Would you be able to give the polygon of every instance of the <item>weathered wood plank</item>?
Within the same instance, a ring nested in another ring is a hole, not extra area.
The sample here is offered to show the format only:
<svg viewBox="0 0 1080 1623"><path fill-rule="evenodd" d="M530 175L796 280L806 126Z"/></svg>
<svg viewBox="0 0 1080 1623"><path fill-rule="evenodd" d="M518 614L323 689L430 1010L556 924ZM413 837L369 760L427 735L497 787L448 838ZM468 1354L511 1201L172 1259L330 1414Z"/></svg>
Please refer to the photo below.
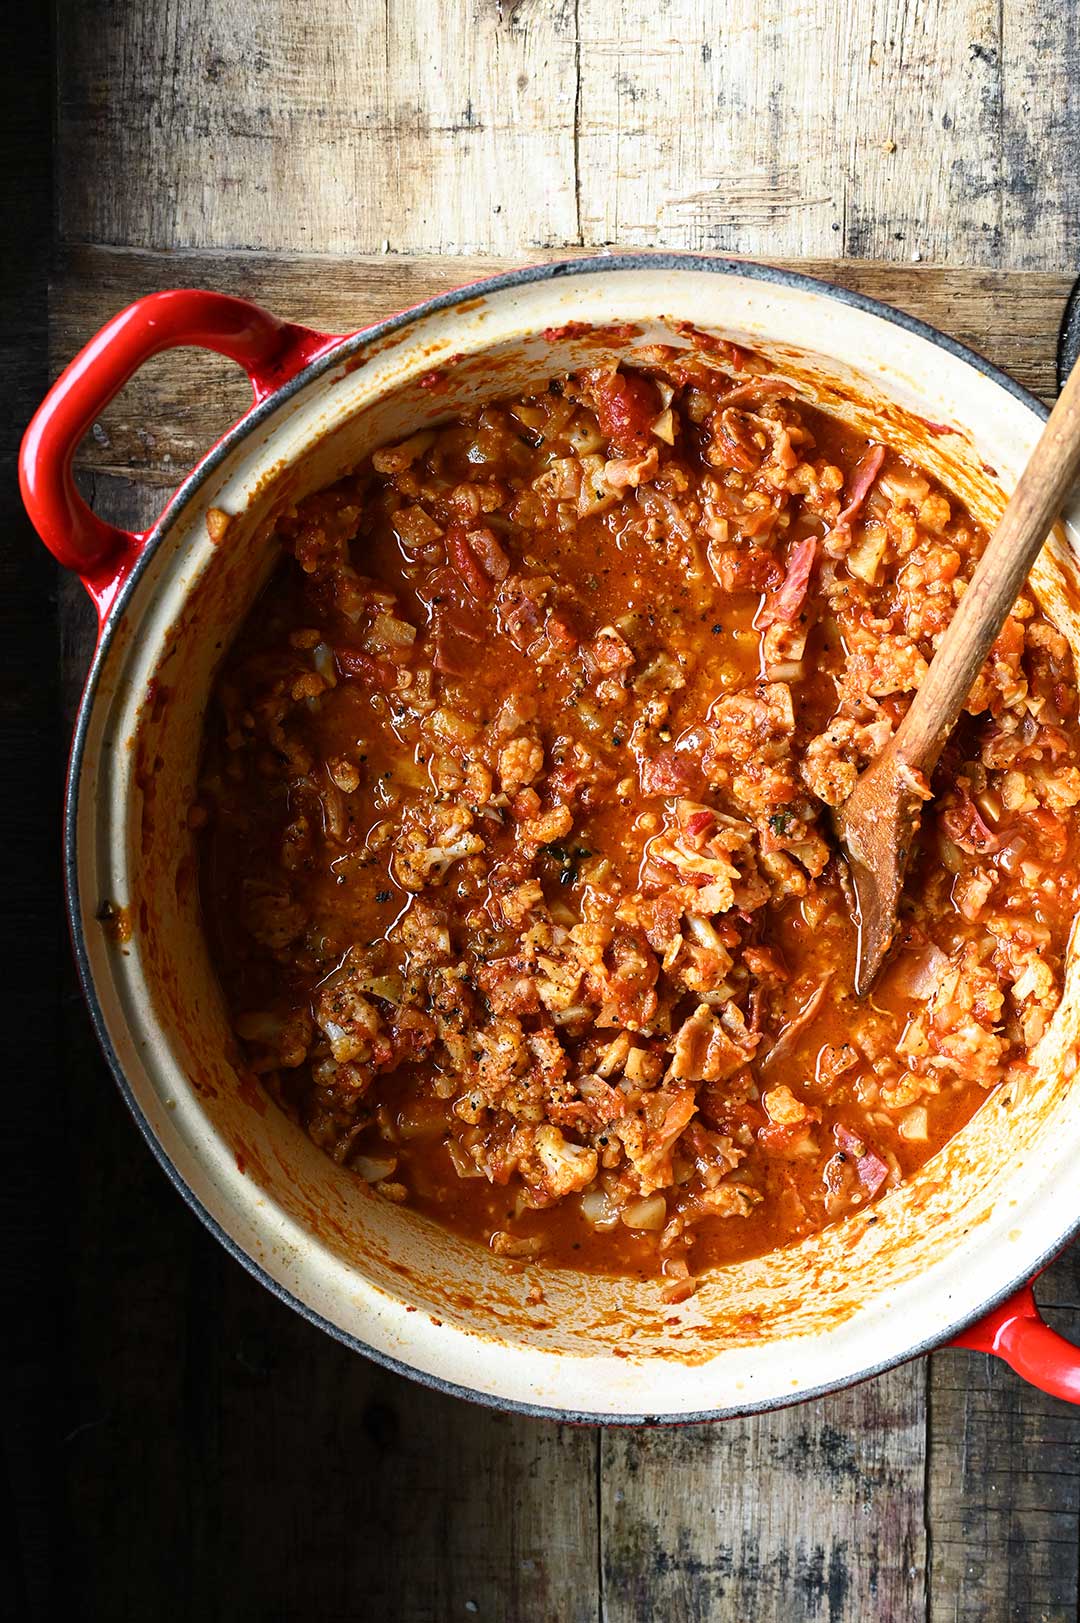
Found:
<svg viewBox="0 0 1080 1623"><path fill-rule="evenodd" d="M669 1432L606 1433L601 1448L604 1623L633 1623L648 1617L667 1623L716 1623L753 1618L753 1623L900 1622L924 1616L926 1547L923 1514L925 1419L923 1398L925 1366L913 1365L817 1403L719 1427L695 1427Z"/></svg>
<svg viewBox="0 0 1080 1623"><path fill-rule="evenodd" d="M206 1513L217 1544L206 1551L206 1578L219 1592L219 1618L273 1618L275 1623L392 1618L407 1623L462 1618L526 1620L530 1623L595 1623L597 1544L595 1433L485 1412L423 1390L364 1363L340 1348L319 1347L312 1381L312 1330L277 1306L253 1300L248 1290L230 1290L224 1310L219 1392L215 1398L221 1478ZM291 1524L287 1550L267 1556L264 1525L279 1513L282 1480L288 1480ZM264 1481L264 1518L252 1504L252 1481Z"/></svg>
<svg viewBox="0 0 1080 1623"><path fill-rule="evenodd" d="M964 0L946 8L902 0L726 0L671 0L660 8L643 0L397 0L335 0L312 15L281 0L240 8L224 0L63 0L60 9L59 225L65 238L148 245L376 252L384 240L402 251L511 253L557 243L723 248L765 255L849 255L1050 269L1072 264L1080 250L1080 173L1068 158L1078 125L1076 8L1017 0Z"/></svg>
<svg viewBox="0 0 1080 1623"><path fill-rule="evenodd" d="M0 14L0 207L7 242L18 247L0 258L0 360L4 381L0 415L0 460L6 472L0 491L0 597L3 603L4 680L0 689L0 751L10 786L2 805L5 933L4 991L7 1075L25 1082L6 1087L0 1155L0 1305L4 1407L0 1462L4 1605L19 1619L45 1619L60 1609L57 1576L64 1562L62 1446L55 1399L63 1368L62 1296L56 1287L62 1233L63 1171L57 1151L65 1136L57 1039L60 1005L60 967L66 956L61 919L56 805L62 779L63 743L57 715L55 644L55 571L34 535L21 504L13 471L21 432L47 381L47 272L51 239L50 42L46 8Z"/></svg>
<svg viewBox="0 0 1080 1623"><path fill-rule="evenodd" d="M985 45L990 75L977 86L984 102L993 96L996 83L1000 104L998 137L1002 152L996 204L1000 220L996 257L987 262L1069 267L1075 270L1080 256L1080 220L1076 204L1080 170L1077 161L1077 139L1080 124L1080 9L1075 4L1043 5L1037 0L1013 0L990 10L997 15L997 40ZM1055 198L1069 196L1072 219L1059 228ZM1025 258L1013 260L1011 245L1026 239L1031 244Z"/></svg>
<svg viewBox="0 0 1080 1623"><path fill-rule="evenodd" d="M1080 1508L1080 1410L1034 1390L995 1359L957 1352L936 1354L931 1361L927 1516L931 1534L930 1623L980 1623L1000 1619L1076 1623L1080 1578L1077 1531ZM1080 1248L1074 1247L1044 1275L1037 1292L1051 1322L1074 1341L1080 1341Z"/></svg>
<svg viewBox="0 0 1080 1623"><path fill-rule="evenodd" d="M411 250L508 252L520 245L575 241L578 235L574 158L576 43L573 5L490 0L394 0L338 0L313 12L281 0L239 7L226 0L65 1L59 28L60 230L65 237L159 246L314 248L344 252L377 250L384 239Z"/></svg>
<svg viewBox="0 0 1080 1623"><path fill-rule="evenodd" d="M52 362L57 371L109 316L135 298L161 287L204 286L255 298L284 315L335 331L351 331L447 287L512 267L514 260L456 259L452 269L441 259L388 255L348 259L278 255L158 254L82 246L64 250L53 281ZM1054 345L1071 278L1053 274L966 271L844 261L809 261L798 267L921 316L985 353L1040 395L1049 397L1054 391ZM107 410L81 453L81 465L105 473L135 471L147 481L171 487L248 402L249 390L240 372L219 358L188 350L157 357L138 374L117 404Z"/></svg>

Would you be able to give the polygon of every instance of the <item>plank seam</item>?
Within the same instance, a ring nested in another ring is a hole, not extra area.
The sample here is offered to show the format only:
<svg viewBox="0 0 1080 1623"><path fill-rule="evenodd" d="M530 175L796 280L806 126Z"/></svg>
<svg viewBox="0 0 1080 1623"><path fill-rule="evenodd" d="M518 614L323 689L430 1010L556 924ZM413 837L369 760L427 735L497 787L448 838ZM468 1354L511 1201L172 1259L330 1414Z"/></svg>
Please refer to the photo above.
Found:
<svg viewBox="0 0 1080 1623"><path fill-rule="evenodd" d="M933 1571L934 1545L931 1511L931 1497L933 1478L933 1383L931 1377L931 1363L934 1356L932 1353L923 1363L924 1393L924 1474L923 1497L924 1557L923 1563L924 1581L924 1623L932 1623Z"/></svg>
<svg viewBox="0 0 1080 1623"><path fill-rule="evenodd" d="M354 253L326 250L187 245L166 249L78 236L64 237L58 233L50 272L52 277L62 274L68 262L82 253L123 256L131 259L172 263L207 259L289 265L312 262L338 265L450 263L457 259L490 261L494 270L517 264L547 262L565 250L573 250L582 257L603 257L612 251L610 245L587 245L581 240L542 245L528 244L507 251L471 250L441 253L420 250ZM903 261L844 254L764 255L717 249L700 251L702 255L795 269L804 266L814 267L806 273L819 279L830 272L835 279L860 270L877 271L884 275L917 276L920 282L939 276L971 281L973 290L985 283L989 290L1003 280L1020 290L1021 283L1034 290L1051 287L1064 301L1075 277L1064 270L951 265L944 261L923 261L917 267ZM698 251L641 247L626 250L635 254L672 253L694 257Z"/></svg>
<svg viewBox="0 0 1080 1623"><path fill-rule="evenodd" d="M603 1504L603 1462L604 1432L602 1428L597 1428L595 1457L596 1487L595 1497L597 1524L597 1613L598 1623L606 1623L607 1613L605 1583L604 1521Z"/></svg>
<svg viewBox="0 0 1080 1623"><path fill-rule="evenodd" d="M582 223L580 145L582 94L582 74L580 20L580 0L574 0L573 18L574 36L574 61L575 81L573 119L573 168L576 232L576 243L580 246L584 245L583 227Z"/></svg>

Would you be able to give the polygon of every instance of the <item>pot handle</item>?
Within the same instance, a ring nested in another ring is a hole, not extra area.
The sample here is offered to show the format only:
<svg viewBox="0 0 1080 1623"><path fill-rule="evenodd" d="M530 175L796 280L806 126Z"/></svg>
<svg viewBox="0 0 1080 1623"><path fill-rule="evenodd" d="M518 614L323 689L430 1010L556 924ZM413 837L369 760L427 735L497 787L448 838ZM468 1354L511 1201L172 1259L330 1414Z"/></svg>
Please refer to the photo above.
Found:
<svg viewBox="0 0 1080 1623"><path fill-rule="evenodd" d="M1058 1398L1080 1405L1080 1349L1050 1327L1041 1317L1030 1282L954 1340L950 1345L989 1353L1001 1358L1020 1376L1034 1386Z"/></svg>
<svg viewBox="0 0 1080 1623"><path fill-rule="evenodd" d="M155 293L138 300L113 318L80 352L52 386L24 434L19 461L20 484L25 505L36 531L60 564L81 576L103 619L144 543L145 533L125 531L97 517L79 493L72 474L72 460L80 442L100 413L146 360L165 349L187 346L207 348L236 361L249 376L256 405L340 339L281 319L248 300L204 290L181 289Z"/></svg>

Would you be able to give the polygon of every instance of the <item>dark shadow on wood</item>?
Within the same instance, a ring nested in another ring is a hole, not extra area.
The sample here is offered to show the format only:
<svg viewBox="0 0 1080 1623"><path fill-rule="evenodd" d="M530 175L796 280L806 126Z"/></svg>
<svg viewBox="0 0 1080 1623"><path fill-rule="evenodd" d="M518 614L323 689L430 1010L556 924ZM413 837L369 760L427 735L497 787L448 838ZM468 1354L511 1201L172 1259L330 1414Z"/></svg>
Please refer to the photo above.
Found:
<svg viewBox="0 0 1080 1623"><path fill-rule="evenodd" d="M1 1587L15 1617L32 1621L53 1615L54 1579L59 1560L61 1413L59 1392L62 1283L58 1248L66 1117L58 1068L59 977L64 933L59 894L59 801L62 773L61 731L57 717L55 569L30 529L19 500L14 468L20 435L47 381L47 279L52 220L50 7L33 5L7 9L0 20L0 373L4 380L0 417L0 601L3 605L3 681L0 685L0 760L3 764L4 932L8 946L2 980L5 1017L3 1128L0 1137L0 1355L4 1378L0 1545L11 1542Z"/></svg>

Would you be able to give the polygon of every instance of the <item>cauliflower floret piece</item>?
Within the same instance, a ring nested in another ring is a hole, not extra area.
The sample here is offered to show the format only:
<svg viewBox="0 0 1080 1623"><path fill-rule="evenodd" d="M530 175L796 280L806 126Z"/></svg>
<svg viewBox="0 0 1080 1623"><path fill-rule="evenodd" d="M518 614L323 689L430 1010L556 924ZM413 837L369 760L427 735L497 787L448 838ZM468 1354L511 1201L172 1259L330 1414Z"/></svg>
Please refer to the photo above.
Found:
<svg viewBox="0 0 1080 1623"><path fill-rule="evenodd" d="M512 739L501 749L498 762L501 787L505 793L513 795L519 788L533 784L543 771L544 761L543 747L536 739L523 735Z"/></svg>
<svg viewBox="0 0 1080 1623"><path fill-rule="evenodd" d="M797 1125L812 1119L816 1114L810 1107L796 1097L789 1086L781 1084L767 1091L763 1098L763 1103L771 1121L775 1124L783 1126Z"/></svg>
<svg viewBox="0 0 1080 1623"><path fill-rule="evenodd" d="M403 888L415 893L444 879L453 863L479 854L485 850L484 840L477 834L469 831L473 822L472 814L466 807L448 809L436 819L436 827L430 831L415 825L400 831L392 867L393 876Z"/></svg>
<svg viewBox="0 0 1080 1623"><path fill-rule="evenodd" d="M345 975L338 979L323 991L316 1004L316 1022L330 1040L333 1057L339 1064L370 1058L372 1042L381 1031L381 1022L375 1007L357 987L353 976Z"/></svg>
<svg viewBox="0 0 1080 1623"><path fill-rule="evenodd" d="M535 1147L543 1167L548 1191L556 1200L575 1190L584 1189L596 1177L598 1162L596 1150L568 1141L557 1127L546 1124L538 1128L535 1137Z"/></svg>
<svg viewBox="0 0 1080 1623"><path fill-rule="evenodd" d="M573 825L573 815L569 807L560 805L526 820L518 826L522 842L527 844L544 845L564 838L571 832Z"/></svg>
<svg viewBox="0 0 1080 1623"><path fill-rule="evenodd" d="M1039 802L1025 773L1018 770L1010 770L1005 773L1002 782L1002 802L1006 811L1023 812L1037 810Z"/></svg>

